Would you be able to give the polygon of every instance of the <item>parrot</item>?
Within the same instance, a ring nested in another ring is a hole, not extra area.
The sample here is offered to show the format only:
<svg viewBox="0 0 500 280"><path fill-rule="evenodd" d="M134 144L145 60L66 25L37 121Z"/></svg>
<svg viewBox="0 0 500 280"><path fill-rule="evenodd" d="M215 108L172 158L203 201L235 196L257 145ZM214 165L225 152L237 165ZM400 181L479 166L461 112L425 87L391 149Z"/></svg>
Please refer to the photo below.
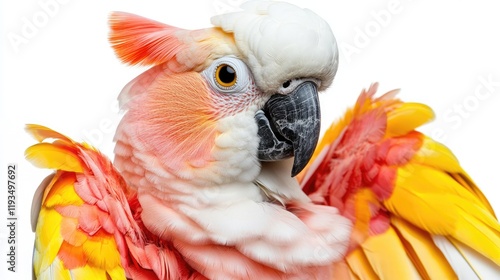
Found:
<svg viewBox="0 0 500 280"><path fill-rule="evenodd" d="M489 202L449 149L416 130L434 118L432 110L424 104L404 102L397 98L397 89L376 97L378 83L362 91L354 105L321 136L321 118L319 94L331 86L338 68L339 55L336 40L328 23L312 11L284 2L261 0L243 3L241 10L211 17L213 27L194 30L183 29L126 12L111 12L109 41L118 59L125 64L150 67L124 86L118 97L123 116L116 130L113 161L90 144L76 141L65 135L42 125L28 124L25 129L38 142L26 149L25 156L34 166L54 170L41 183L34 194L31 212L35 240L33 256L33 277L37 279L434 279L483 278L482 269L500 275L500 224ZM478 267L475 259L487 268Z"/></svg>

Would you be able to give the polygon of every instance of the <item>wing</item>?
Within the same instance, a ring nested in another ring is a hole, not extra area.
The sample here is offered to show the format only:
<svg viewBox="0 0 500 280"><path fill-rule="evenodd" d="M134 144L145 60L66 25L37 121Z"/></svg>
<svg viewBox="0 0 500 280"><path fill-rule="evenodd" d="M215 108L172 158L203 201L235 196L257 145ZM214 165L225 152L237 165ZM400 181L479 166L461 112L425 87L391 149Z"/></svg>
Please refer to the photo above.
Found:
<svg viewBox="0 0 500 280"><path fill-rule="evenodd" d="M36 235L33 259L34 275L37 279L123 279L127 278L140 279L176 279L188 276L189 270L178 253L171 249L170 244L155 239L142 225L140 221L141 208L134 193L127 190L125 182L107 158L89 145L77 143L63 135L39 125L28 125L27 130L40 142L26 149L25 157L36 166L55 170L54 174L48 176L42 183L35 194L32 209L32 225Z"/></svg>
<svg viewBox="0 0 500 280"><path fill-rule="evenodd" d="M318 148L311 164L299 177L304 190L315 203L335 206L354 223L350 252L343 263L335 264L339 276L349 279L454 279L458 276L468 279L486 278L487 273L500 276L500 225L488 201L464 170L450 150L414 129L434 118L433 113L426 105L415 103L404 103L394 98L397 91L390 92L378 98L374 98L377 84L362 92L355 106L346 112L345 116L329 128Z"/></svg>

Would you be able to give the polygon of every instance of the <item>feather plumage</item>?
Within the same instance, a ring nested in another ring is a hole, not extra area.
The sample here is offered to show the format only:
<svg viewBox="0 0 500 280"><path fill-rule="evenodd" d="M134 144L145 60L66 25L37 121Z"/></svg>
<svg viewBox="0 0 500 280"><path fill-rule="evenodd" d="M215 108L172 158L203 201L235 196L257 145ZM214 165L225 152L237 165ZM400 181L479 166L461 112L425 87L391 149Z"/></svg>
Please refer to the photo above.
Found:
<svg viewBox="0 0 500 280"><path fill-rule="evenodd" d="M36 236L34 258L34 274L39 279L118 279L142 277L142 279L152 279L168 277L175 278L188 275L189 269L176 252L171 250L168 242L160 241L150 235L138 219L141 207L130 208L130 205L137 205L136 194L125 189L125 183L107 158L86 144L79 144L63 135L42 126L30 125L26 128L40 143L28 148L27 157L38 166L56 170L56 174L48 178L40 187L40 208L34 208L32 212L39 213L36 223ZM66 155L74 164L69 165L60 159L62 154Z"/></svg>
<svg viewBox="0 0 500 280"><path fill-rule="evenodd" d="M500 272L500 226L488 201L460 165L450 150L415 130L434 117L431 109L423 104L403 102L394 98L396 90L376 98L374 96L377 88L376 84L361 93L355 106L328 129L315 154L316 159L300 177L303 188L316 203L336 206L355 223L351 242L352 251L347 257L347 266L356 277L371 279L376 276L385 279L399 278L448 279L457 277L455 266L433 241L435 235L443 236L458 248L464 246L478 252L494 271Z"/></svg>

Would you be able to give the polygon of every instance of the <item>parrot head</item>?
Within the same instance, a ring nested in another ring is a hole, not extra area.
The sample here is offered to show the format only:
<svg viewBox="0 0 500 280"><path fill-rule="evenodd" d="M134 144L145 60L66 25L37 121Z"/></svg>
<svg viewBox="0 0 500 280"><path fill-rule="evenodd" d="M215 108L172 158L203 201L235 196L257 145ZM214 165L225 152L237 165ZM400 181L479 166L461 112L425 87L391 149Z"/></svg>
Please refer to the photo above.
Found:
<svg viewBox="0 0 500 280"><path fill-rule="evenodd" d="M145 151L154 153L170 172L182 176L188 176L196 170L233 180L235 175L247 174L252 178L258 173L260 161L275 161L293 157L292 177L298 174L305 166L312 155L319 137L320 127L320 112L317 92L326 88L331 84L337 68L338 52L334 37L327 23L311 11L280 2L247 2L242 11L212 17L213 28L192 31L178 28L126 13L114 13L110 19L112 31L110 40L119 58L130 64L153 65L151 69L129 83L121 93L120 100L128 110L124 123L118 130L131 130L130 124L134 123L138 131L119 131L117 139L123 136ZM240 166L242 171L231 167Z"/></svg>

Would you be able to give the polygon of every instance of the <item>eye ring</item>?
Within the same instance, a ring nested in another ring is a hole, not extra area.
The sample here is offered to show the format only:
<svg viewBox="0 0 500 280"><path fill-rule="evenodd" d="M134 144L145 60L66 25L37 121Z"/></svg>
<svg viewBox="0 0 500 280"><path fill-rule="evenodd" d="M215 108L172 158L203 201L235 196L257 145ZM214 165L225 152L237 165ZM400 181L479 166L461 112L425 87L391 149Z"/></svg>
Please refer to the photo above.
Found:
<svg viewBox="0 0 500 280"><path fill-rule="evenodd" d="M218 86L219 86L223 89L231 89L235 87L237 83L237 75L236 71L234 67L230 65L225 63L221 63L216 67L215 76L215 81L216 81Z"/></svg>
<svg viewBox="0 0 500 280"><path fill-rule="evenodd" d="M225 94L239 94L247 92L250 89L254 82L251 72L245 62L233 56L225 56L215 60L204 70L201 73L207 83L214 92Z"/></svg>

